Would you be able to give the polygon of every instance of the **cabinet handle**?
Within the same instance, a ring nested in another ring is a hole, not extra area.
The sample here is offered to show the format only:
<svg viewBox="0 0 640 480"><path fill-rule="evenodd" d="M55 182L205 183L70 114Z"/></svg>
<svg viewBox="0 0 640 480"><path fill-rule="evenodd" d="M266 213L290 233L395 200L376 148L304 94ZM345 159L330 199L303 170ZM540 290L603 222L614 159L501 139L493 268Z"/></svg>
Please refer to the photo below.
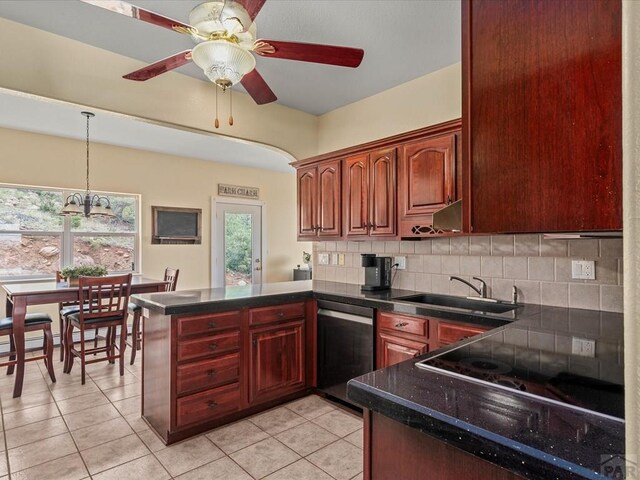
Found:
<svg viewBox="0 0 640 480"><path fill-rule="evenodd" d="M210 401L207 403L207 407L212 409L217 407L219 405L214 401Z"/></svg>
<svg viewBox="0 0 640 480"><path fill-rule="evenodd" d="M396 328L402 328L408 325L408 322L400 322L395 325Z"/></svg>
<svg viewBox="0 0 640 480"><path fill-rule="evenodd" d="M216 350L218 347L217 343L212 343L210 344L209 345L209 349L212 350Z"/></svg>
<svg viewBox="0 0 640 480"><path fill-rule="evenodd" d="M218 373L213 369L212 369L208 371L207 374L208 377L213 377Z"/></svg>
<svg viewBox="0 0 640 480"><path fill-rule="evenodd" d="M210 321L208 323L208 328L211 329L215 329L217 325L216 322Z"/></svg>
<svg viewBox="0 0 640 480"><path fill-rule="evenodd" d="M284 312L278 312L277 315L279 318L283 318L285 316Z"/></svg>

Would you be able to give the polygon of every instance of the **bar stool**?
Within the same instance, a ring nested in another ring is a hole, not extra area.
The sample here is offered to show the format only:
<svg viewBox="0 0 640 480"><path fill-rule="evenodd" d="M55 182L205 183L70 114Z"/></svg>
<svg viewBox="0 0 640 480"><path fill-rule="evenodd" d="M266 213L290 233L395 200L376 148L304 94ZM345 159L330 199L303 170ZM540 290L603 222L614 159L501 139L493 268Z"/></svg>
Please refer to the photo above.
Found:
<svg viewBox="0 0 640 480"><path fill-rule="evenodd" d="M42 331L44 336L43 343L43 355L27 358L23 361L28 362L40 360L44 360L48 372L52 382L56 382L53 364L53 337L51 328L52 320L48 314L42 313L33 313L25 315L25 332ZM0 336L10 335L10 353L8 362L0 363L0 367L8 366L7 375L13 374L17 362L15 340L13 334L13 317L6 317L0 320Z"/></svg>
<svg viewBox="0 0 640 480"><path fill-rule="evenodd" d="M137 351L141 349L142 335L141 328L140 328L142 312L142 308L134 303L129 303L128 310L129 314L133 315L133 320L131 332L131 340L127 339L126 343L132 350L131 354L130 365L134 364ZM169 267L165 269L164 277L164 281L167 282L166 292L175 291L179 274L179 269L173 269Z"/></svg>

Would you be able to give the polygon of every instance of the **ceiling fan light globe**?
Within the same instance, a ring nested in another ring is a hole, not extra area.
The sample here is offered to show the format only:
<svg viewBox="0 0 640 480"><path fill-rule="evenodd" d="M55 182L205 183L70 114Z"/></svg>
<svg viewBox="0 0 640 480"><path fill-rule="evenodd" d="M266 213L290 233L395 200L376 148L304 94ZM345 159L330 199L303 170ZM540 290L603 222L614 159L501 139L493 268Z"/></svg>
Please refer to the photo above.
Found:
<svg viewBox="0 0 640 480"><path fill-rule="evenodd" d="M242 47L230 42L226 40L211 40L196 45L192 51L192 59L203 71L208 78L213 82L219 85L226 84L234 85L240 81L244 75L252 71L255 67L256 61L252 53Z"/></svg>

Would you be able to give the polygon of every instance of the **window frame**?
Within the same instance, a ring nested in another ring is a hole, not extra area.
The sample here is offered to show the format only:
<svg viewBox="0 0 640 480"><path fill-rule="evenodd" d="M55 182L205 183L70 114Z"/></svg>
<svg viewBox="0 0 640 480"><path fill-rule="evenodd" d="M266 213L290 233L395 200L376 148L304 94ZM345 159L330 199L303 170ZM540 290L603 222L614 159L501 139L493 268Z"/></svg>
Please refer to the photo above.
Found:
<svg viewBox="0 0 640 480"><path fill-rule="evenodd" d="M138 275L142 272L141 237L141 194L114 192L108 192L96 190L91 193L107 196L133 197L134 207L135 211L134 228L133 232L107 232L75 231L71 230L71 216L62 216L62 226L60 231L32 230L0 230L0 235L22 235L56 237L60 238L60 270L73 265L74 251L74 242L76 238L87 237L130 237L134 238L133 247L133 255L134 269L123 271L109 271L110 274L127 273ZM71 194L78 191L77 189L61 188L16 184L0 183L0 189L10 189L37 190L61 193L63 202ZM0 281L5 282L19 281L44 280L53 278L51 274L17 275L0 275Z"/></svg>

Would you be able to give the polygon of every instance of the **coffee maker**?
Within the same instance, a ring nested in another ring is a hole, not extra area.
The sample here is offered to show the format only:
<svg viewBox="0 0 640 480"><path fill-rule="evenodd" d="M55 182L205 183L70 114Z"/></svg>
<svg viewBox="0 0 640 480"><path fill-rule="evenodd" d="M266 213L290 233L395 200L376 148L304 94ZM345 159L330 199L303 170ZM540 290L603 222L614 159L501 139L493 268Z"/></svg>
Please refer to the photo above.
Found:
<svg viewBox="0 0 640 480"><path fill-rule="evenodd" d="M392 272L392 257L379 257L374 254L361 254L362 258L362 266L365 267L365 283L361 286L361 290L366 291L371 291L386 290L391 288Z"/></svg>

